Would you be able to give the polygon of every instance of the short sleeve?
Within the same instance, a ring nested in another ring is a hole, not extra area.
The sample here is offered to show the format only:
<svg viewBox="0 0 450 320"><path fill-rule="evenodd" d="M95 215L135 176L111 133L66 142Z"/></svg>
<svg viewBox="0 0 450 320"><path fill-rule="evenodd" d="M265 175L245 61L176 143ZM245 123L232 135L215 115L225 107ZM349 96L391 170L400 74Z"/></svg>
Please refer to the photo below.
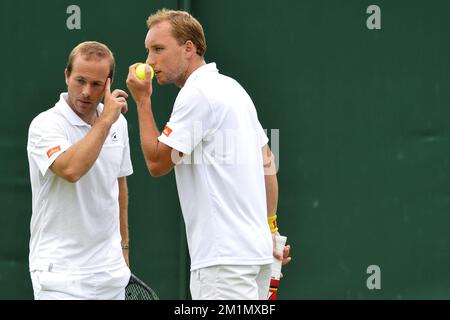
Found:
<svg viewBox="0 0 450 320"><path fill-rule="evenodd" d="M129 176L133 173L133 169L131 159L130 152L129 139L128 132L128 128L126 119L121 115L121 117L123 117L123 124L124 136L125 138L123 151L121 167L120 168L119 177Z"/></svg>
<svg viewBox="0 0 450 320"><path fill-rule="evenodd" d="M34 119L30 125L28 139L27 150L31 158L37 165L42 175L44 176L48 169L57 158L71 146L71 144L68 140L63 128L50 118L39 116Z"/></svg>
<svg viewBox="0 0 450 320"><path fill-rule="evenodd" d="M259 121L257 119L257 125L258 139L260 146L260 147L264 147L269 141L269 139L266 134Z"/></svg>
<svg viewBox="0 0 450 320"><path fill-rule="evenodd" d="M158 139L165 144L180 152L189 155L202 140L208 132L215 129L215 117L208 100L199 90L194 87L186 87L181 90L177 98L169 121L166 125L161 135Z"/></svg>

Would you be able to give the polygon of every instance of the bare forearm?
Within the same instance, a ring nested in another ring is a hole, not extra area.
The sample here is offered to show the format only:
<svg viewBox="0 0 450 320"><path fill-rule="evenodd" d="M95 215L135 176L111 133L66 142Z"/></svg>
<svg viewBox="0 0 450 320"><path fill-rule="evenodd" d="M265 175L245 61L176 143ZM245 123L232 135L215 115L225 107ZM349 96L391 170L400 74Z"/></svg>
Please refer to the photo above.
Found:
<svg viewBox="0 0 450 320"><path fill-rule="evenodd" d="M139 121L140 135L141 145L144 155L146 162L157 162L158 158L158 145L159 143L158 138L160 134L154 119L153 113L151 109L151 104L150 99L138 104L138 111Z"/></svg>
<svg viewBox="0 0 450 320"><path fill-rule="evenodd" d="M272 216L277 213L278 197L278 183L277 179L275 162L275 158L268 145L265 145L262 149L263 160L265 180L266 195L267 207L267 215Z"/></svg>
<svg viewBox="0 0 450 320"><path fill-rule="evenodd" d="M122 177L118 179L119 187L119 205L120 213L119 211L120 227L120 232L122 241L121 242L128 245L129 241L128 217L128 191L126 177Z"/></svg>
<svg viewBox="0 0 450 320"><path fill-rule="evenodd" d="M267 202L267 215L270 216L275 215L277 212L278 200L278 185L277 176L275 175L265 175L266 198Z"/></svg>
<svg viewBox="0 0 450 320"><path fill-rule="evenodd" d="M160 134L156 125L150 105L151 103L149 99L142 103L138 103L138 109L140 132L141 146L148 169L151 175L157 177L164 175L171 171L174 165L174 162L172 158L172 148L169 147L159 142L158 138Z"/></svg>
<svg viewBox="0 0 450 320"><path fill-rule="evenodd" d="M125 261L128 266L130 265L129 258L129 240L128 217L128 189L127 184L126 177L118 178L119 190L119 219L121 239L122 250Z"/></svg>
<svg viewBox="0 0 450 320"><path fill-rule="evenodd" d="M98 158L111 126L108 122L98 119L92 128L86 136L67 150L52 164L51 169L54 173L71 182L75 182L77 181L88 172Z"/></svg>

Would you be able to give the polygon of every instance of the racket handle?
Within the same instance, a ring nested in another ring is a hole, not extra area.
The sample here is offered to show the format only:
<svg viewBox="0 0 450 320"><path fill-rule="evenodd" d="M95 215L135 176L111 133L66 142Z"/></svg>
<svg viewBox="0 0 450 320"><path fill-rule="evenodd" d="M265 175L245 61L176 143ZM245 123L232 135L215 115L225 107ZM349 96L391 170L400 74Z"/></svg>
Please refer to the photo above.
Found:
<svg viewBox="0 0 450 320"><path fill-rule="evenodd" d="M277 293L280 279L281 275L282 261L277 259L274 256L274 260L271 266L271 277L268 298L268 300L277 300ZM287 240L287 237L279 235L275 236L276 247L276 251L281 255L283 255L284 248Z"/></svg>

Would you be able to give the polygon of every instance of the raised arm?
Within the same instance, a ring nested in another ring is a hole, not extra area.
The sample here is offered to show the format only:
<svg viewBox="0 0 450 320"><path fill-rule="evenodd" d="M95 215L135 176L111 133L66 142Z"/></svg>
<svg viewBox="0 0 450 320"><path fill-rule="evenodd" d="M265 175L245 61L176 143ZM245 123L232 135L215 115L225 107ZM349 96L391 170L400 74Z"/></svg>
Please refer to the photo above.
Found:
<svg viewBox="0 0 450 320"><path fill-rule="evenodd" d="M105 140L113 123L117 120L121 112L127 112L127 105L126 101L127 93L121 90L117 89L112 93L110 91L110 80L108 77L105 87L105 103L103 111L86 136L77 143L73 145L57 158L49 168L57 175L72 183L76 182L89 171L97 159L99 155Z"/></svg>
<svg viewBox="0 0 450 320"><path fill-rule="evenodd" d="M136 102L138 114L141 146L148 169L151 175L156 177L165 175L171 171L175 165L175 160L179 153L158 140L160 134L153 116L151 100L152 91L151 76L150 77L151 69L147 65L145 80L139 80L134 72L138 64L130 65L127 81L127 86L132 94L133 98Z"/></svg>

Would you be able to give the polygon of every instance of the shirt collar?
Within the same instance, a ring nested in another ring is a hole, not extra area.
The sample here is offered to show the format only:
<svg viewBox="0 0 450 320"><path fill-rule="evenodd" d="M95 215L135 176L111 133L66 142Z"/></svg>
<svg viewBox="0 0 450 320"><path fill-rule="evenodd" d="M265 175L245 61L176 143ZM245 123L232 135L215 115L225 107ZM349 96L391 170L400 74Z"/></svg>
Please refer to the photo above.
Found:
<svg viewBox="0 0 450 320"><path fill-rule="evenodd" d="M57 108L70 123L75 126L90 126L90 125L80 118L72 109L68 104L66 99L68 98L68 94L69 93L65 92L60 94L60 99L56 105ZM103 105L101 103L97 106L97 110L100 115L103 109Z"/></svg>
<svg viewBox="0 0 450 320"><path fill-rule="evenodd" d="M188 78L185 84L186 85L190 83L195 81L199 76L208 72L211 72L218 73L219 71L216 66L216 63L211 63L203 65L195 70Z"/></svg>

